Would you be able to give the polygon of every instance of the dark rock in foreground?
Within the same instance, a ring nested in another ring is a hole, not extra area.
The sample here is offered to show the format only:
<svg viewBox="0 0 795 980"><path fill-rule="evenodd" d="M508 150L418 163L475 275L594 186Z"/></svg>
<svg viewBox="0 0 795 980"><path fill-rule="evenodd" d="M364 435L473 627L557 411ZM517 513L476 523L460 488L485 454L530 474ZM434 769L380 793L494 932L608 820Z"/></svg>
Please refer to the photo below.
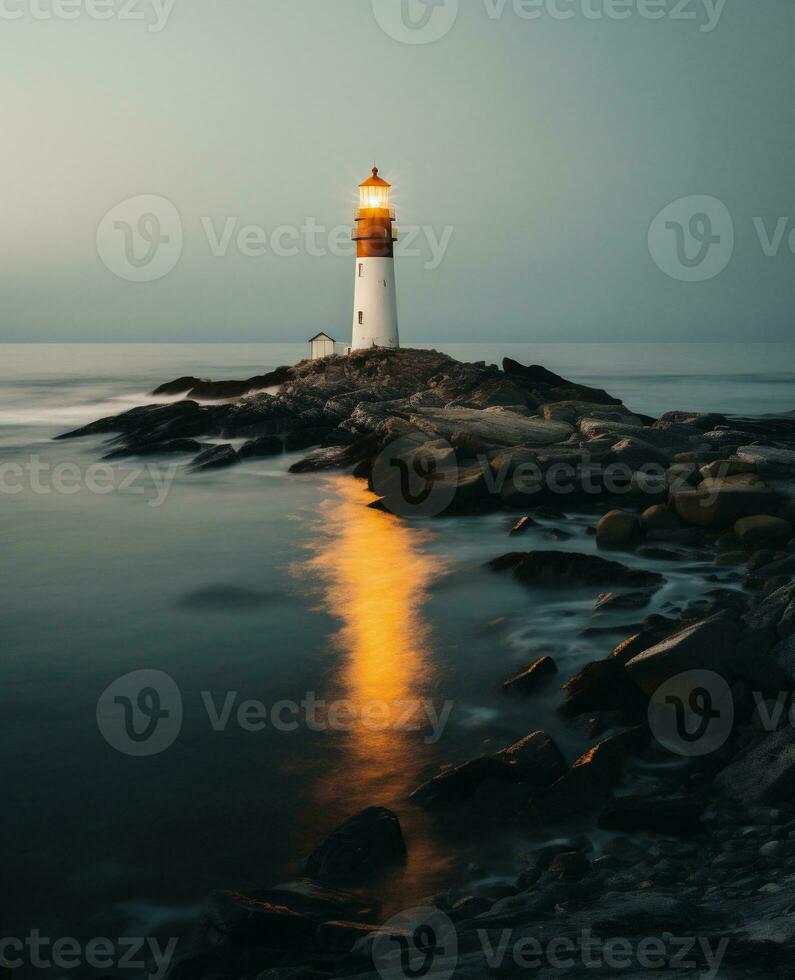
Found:
<svg viewBox="0 0 795 980"><path fill-rule="evenodd" d="M370 877L390 866L406 860L406 847L398 818L393 812L385 808L375 806L367 809L345 821L306 859L306 873L321 883L350 882Z"/></svg>

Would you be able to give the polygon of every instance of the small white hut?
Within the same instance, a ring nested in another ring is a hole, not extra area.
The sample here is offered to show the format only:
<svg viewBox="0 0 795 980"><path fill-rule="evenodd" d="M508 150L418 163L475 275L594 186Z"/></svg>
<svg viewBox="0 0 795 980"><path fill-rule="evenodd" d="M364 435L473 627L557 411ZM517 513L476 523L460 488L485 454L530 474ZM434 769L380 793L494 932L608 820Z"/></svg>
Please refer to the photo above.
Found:
<svg viewBox="0 0 795 980"><path fill-rule="evenodd" d="M335 349L336 341L323 331L309 340L310 352L310 359L313 360L335 355Z"/></svg>

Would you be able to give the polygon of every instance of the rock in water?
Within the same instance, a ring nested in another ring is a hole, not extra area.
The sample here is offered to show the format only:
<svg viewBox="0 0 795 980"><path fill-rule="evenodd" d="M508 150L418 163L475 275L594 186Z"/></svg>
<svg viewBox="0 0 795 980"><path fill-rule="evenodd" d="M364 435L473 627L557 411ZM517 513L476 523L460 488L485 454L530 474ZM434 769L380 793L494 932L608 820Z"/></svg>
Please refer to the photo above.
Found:
<svg viewBox="0 0 795 980"><path fill-rule="evenodd" d="M621 563L607 560L596 556L569 552L540 551L518 552L503 555L487 564L494 571L511 571L521 584L564 587L579 586L624 586L634 588L661 587L664 582L663 576L654 572L631 569Z"/></svg>
<svg viewBox="0 0 795 980"><path fill-rule="evenodd" d="M594 806L608 795L621 778L623 764L627 756L643 745L646 739L646 733L642 726L606 738L590 749L573 764L571 768L544 793L533 800L533 809L545 823L553 823Z"/></svg>
<svg viewBox="0 0 795 980"><path fill-rule="evenodd" d="M636 514L616 509L609 512L603 516L597 524L596 535L597 545L602 548L624 548L635 542L640 535L641 525Z"/></svg>
<svg viewBox="0 0 795 980"><path fill-rule="evenodd" d="M505 680L502 685L504 690L518 693L524 696L531 694L546 682L550 677L556 675L557 667L554 660L548 656L543 656L527 667Z"/></svg>
<svg viewBox="0 0 795 980"><path fill-rule="evenodd" d="M226 891L213 893L206 918L206 933L208 941L214 945L243 946L279 950L303 949L315 933L315 924L307 917L282 906L261 901L239 893Z"/></svg>
<svg viewBox="0 0 795 980"><path fill-rule="evenodd" d="M374 806L366 809L345 821L306 859L306 872L321 883L329 883L359 880L377 874L390 866L405 860L407 853L399 820L395 813L383 807Z"/></svg>
<svg viewBox="0 0 795 980"><path fill-rule="evenodd" d="M194 470L205 470L225 468L235 465L239 462L239 456L232 446L228 444L218 445L206 449L196 457L189 466Z"/></svg>
<svg viewBox="0 0 795 980"><path fill-rule="evenodd" d="M644 693L651 697L662 683L679 673L698 669L715 671L723 676L732 676L736 668L734 657L740 632L739 624L723 613L719 613L673 635L630 660L625 666L630 677Z"/></svg>
<svg viewBox="0 0 795 980"><path fill-rule="evenodd" d="M747 548L755 548L767 545L785 545L792 537L794 532L791 523L780 518L760 515L740 519L734 526L734 531L743 546Z"/></svg>
<svg viewBox="0 0 795 980"><path fill-rule="evenodd" d="M431 808L460 804L474 796L482 785L490 781L497 783L524 783L536 789L548 786L561 776L566 769L564 757L553 740L542 731L536 731L510 746L493 755L476 758L457 766L449 767L416 789L411 796L412 801Z"/></svg>

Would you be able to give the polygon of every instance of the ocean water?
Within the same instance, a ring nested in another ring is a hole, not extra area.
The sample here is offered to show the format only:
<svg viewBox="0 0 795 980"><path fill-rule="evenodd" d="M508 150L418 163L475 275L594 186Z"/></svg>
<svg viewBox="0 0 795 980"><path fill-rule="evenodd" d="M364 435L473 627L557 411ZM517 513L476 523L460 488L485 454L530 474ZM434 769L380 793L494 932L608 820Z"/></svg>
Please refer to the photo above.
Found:
<svg viewBox="0 0 795 980"><path fill-rule="evenodd" d="M407 868L374 885L388 911L408 906L447 885L472 878L471 864L516 875L518 853L532 844L531 830L496 835L449 818L431 818L405 798L436 766L501 747L537 728L550 730L571 760L588 745L583 734L558 720L554 684L547 696L523 702L504 697L500 681L544 651L556 656L562 680L587 660L605 655L631 622L631 613L593 619L593 592L529 592L483 569L484 562L512 549L507 515L408 523L367 508L371 498L362 484L344 475L290 476L287 470L296 457L250 462L228 471L191 476L177 460L129 460L96 470L104 439L54 442L60 432L147 401L156 384L187 373L216 378L245 377L303 357L304 345L7 345L0 347L0 495L3 566L0 713L3 735L3 935L98 936L186 936L206 894L217 888L253 889L300 876L302 858L335 824L368 804L381 803L399 812L409 847ZM680 408L758 415L795 411L795 345L438 345L458 357L497 363L505 354L605 388L649 415ZM111 684L140 669L164 672L178 687L183 722L174 743L147 757L120 751L97 704ZM593 551L589 514L570 513L566 522L547 522L523 540L523 546ZM340 706L350 717L334 726L281 725L277 707L313 699ZM651 609L686 602L710 568L666 570L667 582ZM424 718L423 727L366 722L373 708ZM236 709L246 701L266 707L265 724L242 723ZM592 625L615 627L615 635L582 635ZM572 539L558 542L548 532L563 525ZM442 718L435 739L428 718Z"/></svg>

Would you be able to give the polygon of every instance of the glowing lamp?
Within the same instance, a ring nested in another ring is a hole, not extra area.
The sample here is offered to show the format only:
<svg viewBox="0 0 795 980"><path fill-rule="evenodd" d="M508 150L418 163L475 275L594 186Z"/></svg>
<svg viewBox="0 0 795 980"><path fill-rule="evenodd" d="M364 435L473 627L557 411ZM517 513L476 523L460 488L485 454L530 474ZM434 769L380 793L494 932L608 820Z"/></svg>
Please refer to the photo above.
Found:
<svg viewBox="0 0 795 980"><path fill-rule="evenodd" d="M378 167L373 167L372 176L359 185L360 195L360 209L389 208L389 202L391 185L378 176Z"/></svg>

